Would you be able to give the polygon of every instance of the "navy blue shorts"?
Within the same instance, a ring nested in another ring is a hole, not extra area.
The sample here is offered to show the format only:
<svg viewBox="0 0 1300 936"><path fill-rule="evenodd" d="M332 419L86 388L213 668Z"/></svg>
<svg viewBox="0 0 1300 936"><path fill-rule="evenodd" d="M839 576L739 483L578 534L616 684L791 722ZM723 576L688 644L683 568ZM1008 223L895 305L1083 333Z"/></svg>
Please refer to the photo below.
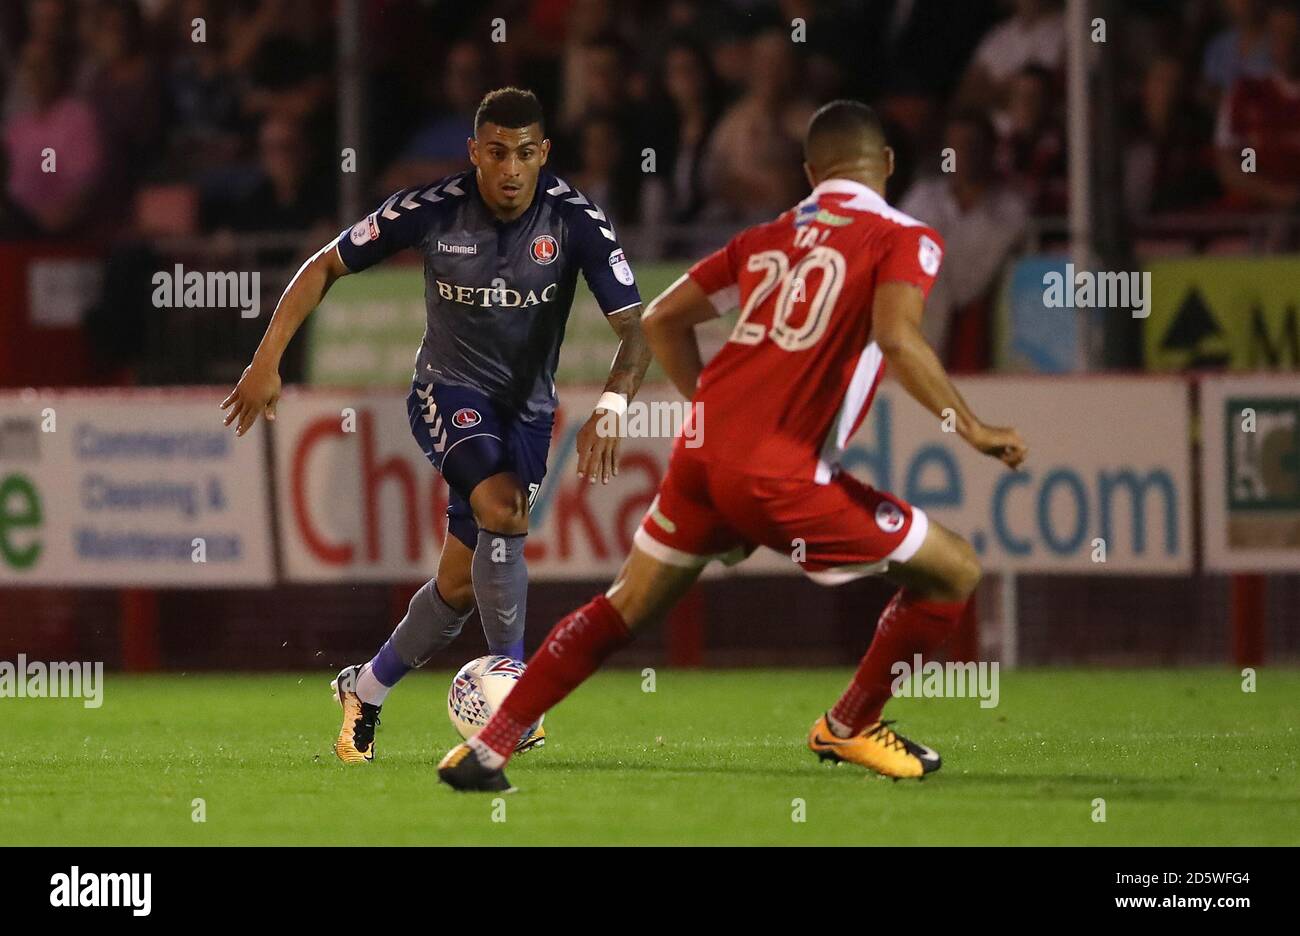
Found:
<svg viewBox="0 0 1300 936"><path fill-rule="evenodd" d="M449 531L471 549L476 547L478 530L469 501L471 492L484 479L503 472L514 472L524 486L530 509L544 480L553 420L524 422L516 411L496 403L480 391L460 386L427 384L416 380L406 401L412 432L422 451L447 482L451 493L447 513Z"/></svg>

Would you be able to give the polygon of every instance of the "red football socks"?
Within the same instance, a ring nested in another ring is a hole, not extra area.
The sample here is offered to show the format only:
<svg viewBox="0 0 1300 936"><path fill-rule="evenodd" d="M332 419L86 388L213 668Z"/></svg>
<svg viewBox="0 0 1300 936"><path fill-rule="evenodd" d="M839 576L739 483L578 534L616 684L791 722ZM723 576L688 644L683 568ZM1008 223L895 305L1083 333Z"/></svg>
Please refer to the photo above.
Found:
<svg viewBox="0 0 1300 936"><path fill-rule="evenodd" d="M493 716L475 737L478 742L507 760L528 728L592 674L609 655L630 641L630 633L620 614L603 594L561 620L551 631L541 646L528 662L525 673Z"/></svg>
<svg viewBox="0 0 1300 936"><path fill-rule="evenodd" d="M896 674L892 671L895 663L902 661L911 666L915 653L925 657L940 647L956 628L965 607L966 602L943 602L918 599L905 590L900 590L882 612L874 637L847 689L829 713L831 720L849 729L849 736L855 735L879 720L884 706L891 696L891 686Z"/></svg>

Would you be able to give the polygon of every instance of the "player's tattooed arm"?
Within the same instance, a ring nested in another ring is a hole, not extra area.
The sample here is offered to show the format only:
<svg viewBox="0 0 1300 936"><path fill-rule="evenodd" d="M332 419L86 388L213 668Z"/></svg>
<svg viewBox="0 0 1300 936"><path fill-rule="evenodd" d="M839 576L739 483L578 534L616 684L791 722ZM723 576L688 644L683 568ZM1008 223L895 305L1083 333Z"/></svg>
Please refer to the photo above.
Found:
<svg viewBox="0 0 1300 936"><path fill-rule="evenodd" d="M920 288L908 282L894 281L880 284L876 290L872 313L872 336L906 391L935 415L942 417L947 410L954 413L957 433L980 452L999 459L1012 468L1017 468L1027 455L1027 447L1015 428L986 425L978 419L952 383L939 359L922 334L919 325L925 298Z"/></svg>
<svg viewBox="0 0 1300 936"><path fill-rule="evenodd" d="M349 272L331 241L303 263L283 293L252 362L244 371L235 389L221 404L221 409L229 411L224 419L224 425L236 424L236 434L242 437L263 413L268 420L273 420L282 384L278 371L283 353L295 333L337 279Z"/></svg>
<svg viewBox="0 0 1300 936"><path fill-rule="evenodd" d="M650 361L650 350L641 326L642 306L639 304L606 316L621 341L604 388L607 393L618 394L630 401L639 389ZM607 410L598 406L580 431L576 441L578 456L577 474L594 484L598 478L605 484L618 473L618 454L620 434L621 420Z"/></svg>
<svg viewBox="0 0 1300 936"><path fill-rule="evenodd" d="M630 401L635 395L643 380L651 359L650 349L642 327L642 306L638 304L610 315L606 318L621 341L604 389L608 392L623 394Z"/></svg>

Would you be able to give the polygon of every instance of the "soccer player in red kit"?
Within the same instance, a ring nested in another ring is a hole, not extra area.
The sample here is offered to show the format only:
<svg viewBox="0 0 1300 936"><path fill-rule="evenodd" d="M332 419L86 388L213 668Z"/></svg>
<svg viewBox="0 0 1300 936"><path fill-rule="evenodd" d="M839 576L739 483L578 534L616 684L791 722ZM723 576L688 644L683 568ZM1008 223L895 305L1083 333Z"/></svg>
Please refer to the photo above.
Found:
<svg viewBox="0 0 1300 936"><path fill-rule="evenodd" d="M559 622L527 664L526 673L482 730L443 757L439 777L457 790L509 790L503 768L519 740L542 714L568 695L638 628L661 620L713 558L743 557L760 545L792 555L803 545L803 570L818 583L837 584L865 575L880 574L900 587L880 618L873 639L845 693L811 728L808 746L822 758L854 763L892 778L919 777L940 767L937 753L898 734L880 715L889 698L894 662L931 654L952 633L981 574L971 545L898 497L863 484L838 468L838 460L866 412L887 362L907 391L940 419L950 410L958 433L976 449L1017 468L1028 451L1016 430L985 425L970 411L918 330L924 300L939 271L944 245L935 230L889 206L882 195L895 161L874 111L855 101L834 101L814 114L805 137L805 167L812 195L773 221L743 231L721 250L701 261L652 303L642 322L653 353L676 386L705 418L702 445L689 449L679 437L659 493L635 534L633 550L610 589ZM740 315L728 342L705 369L693 328L739 304Z"/></svg>

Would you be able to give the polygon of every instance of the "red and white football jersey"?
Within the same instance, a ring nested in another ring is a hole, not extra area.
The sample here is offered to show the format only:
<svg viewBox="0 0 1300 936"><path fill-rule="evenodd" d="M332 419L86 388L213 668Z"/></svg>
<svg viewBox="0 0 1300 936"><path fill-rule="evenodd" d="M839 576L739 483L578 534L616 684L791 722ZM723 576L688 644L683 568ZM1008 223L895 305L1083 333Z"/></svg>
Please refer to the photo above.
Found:
<svg viewBox="0 0 1300 936"><path fill-rule="evenodd" d="M734 467L756 476L809 478L823 484L829 482L849 440L864 418L884 369L883 353L870 338L876 285L896 281L917 285L927 296L940 269L944 242L935 230L891 207L879 194L856 182L833 178L818 185L807 199L771 222L743 230L722 249L695 264L687 273L701 286L720 315L739 305L741 312L729 340L702 372L694 398L703 423L699 448L677 447L680 454Z"/></svg>

